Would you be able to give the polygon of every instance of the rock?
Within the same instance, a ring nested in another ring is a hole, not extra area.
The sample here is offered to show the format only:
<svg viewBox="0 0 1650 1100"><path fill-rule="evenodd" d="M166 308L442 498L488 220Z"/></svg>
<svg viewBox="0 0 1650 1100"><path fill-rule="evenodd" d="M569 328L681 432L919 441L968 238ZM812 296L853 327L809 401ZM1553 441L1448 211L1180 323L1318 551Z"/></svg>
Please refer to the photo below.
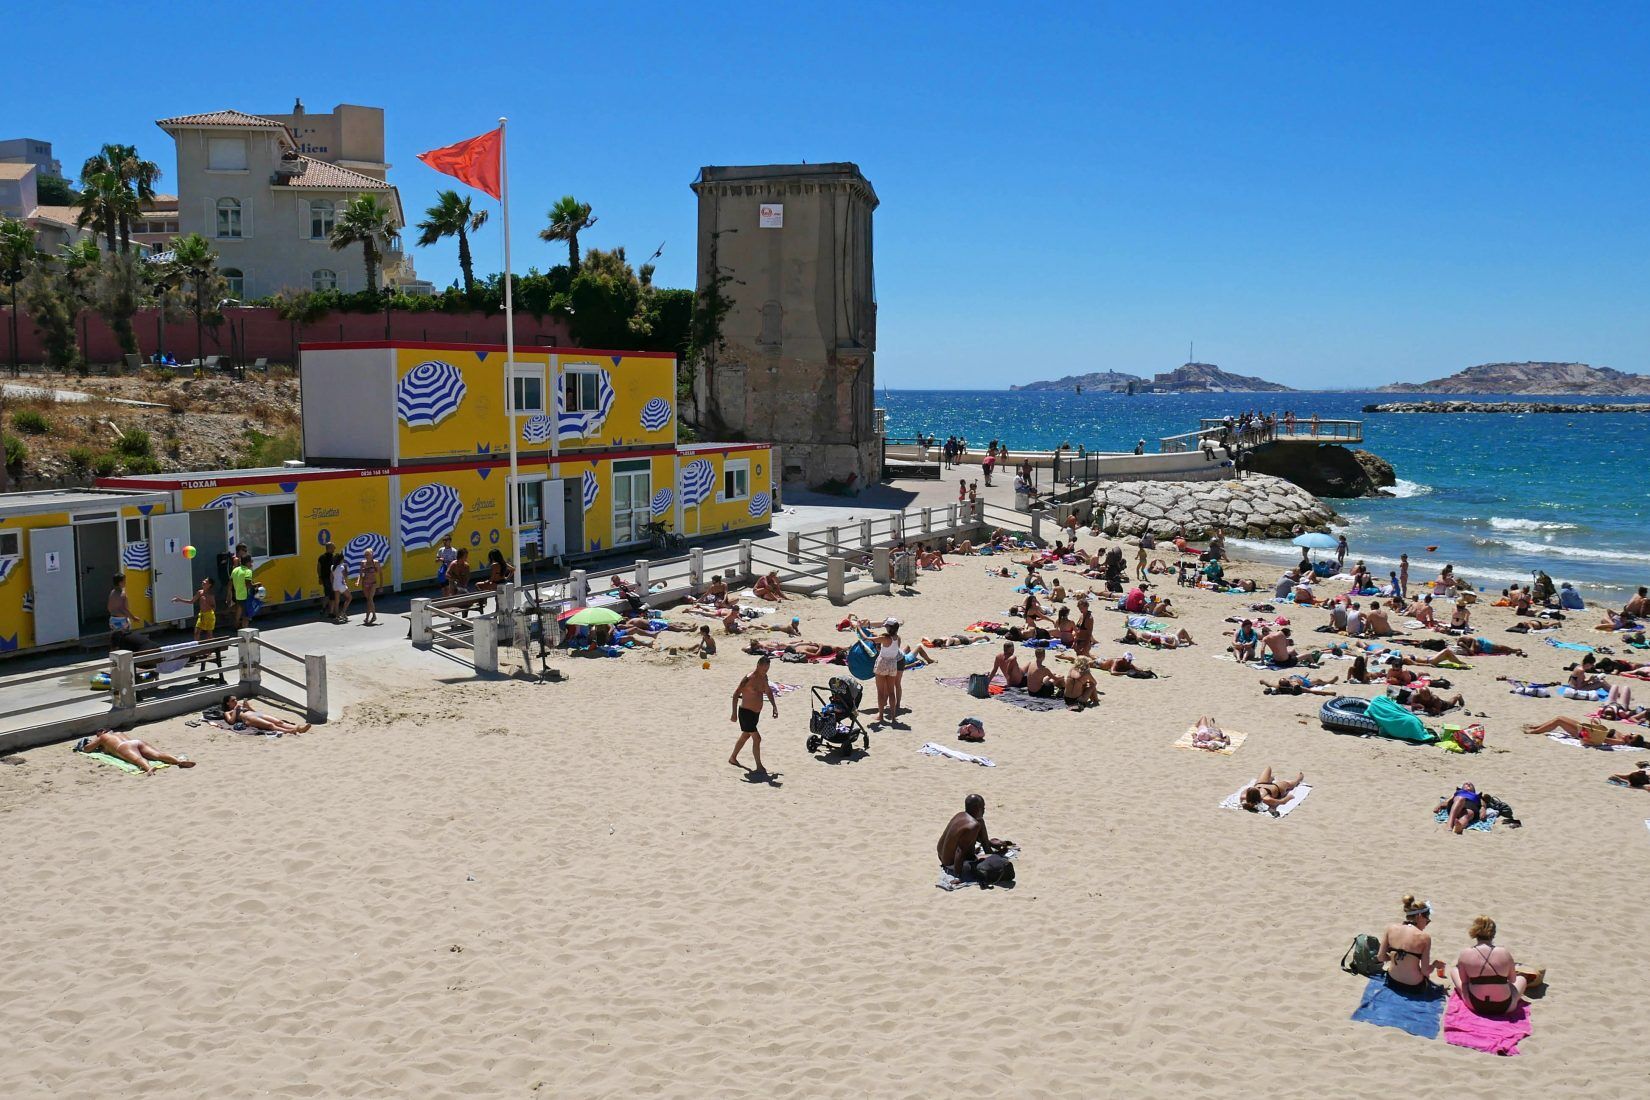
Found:
<svg viewBox="0 0 1650 1100"><path fill-rule="evenodd" d="M1377 487L1388 487L1396 484L1395 470L1389 462L1372 452L1356 448L1351 450L1351 454L1363 468L1370 481ZM1373 492L1365 495L1376 495Z"/></svg>
<svg viewBox="0 0 1650 1100"><path fill-rule="evenodd" d="M1307 446L1296 443L1265 443L1246 451L1243 456L1244 469L1285 479L1318 496L1349 498L1370 495L1380 485L1358 454L1367 452L1355 452L1338 445ZM1384 466L1387 474L1393 476L1390 465L1370 454Z"/></svg>
<svg viewBox="0 0 1650 1100"><path fill-rule="evenodd" d="M1239 481L1211 482L1100 482L1093 497L1103 511L1102 530L1114 537L1135 537L1149 530L1156 537L1168 539L1183 529L1191 540L1203 540L1219 528L1234 537L1288 537L1295 526L1322 531L1335 516L1332 509L1295 484L1278 477L1255 473Z"/></svg>

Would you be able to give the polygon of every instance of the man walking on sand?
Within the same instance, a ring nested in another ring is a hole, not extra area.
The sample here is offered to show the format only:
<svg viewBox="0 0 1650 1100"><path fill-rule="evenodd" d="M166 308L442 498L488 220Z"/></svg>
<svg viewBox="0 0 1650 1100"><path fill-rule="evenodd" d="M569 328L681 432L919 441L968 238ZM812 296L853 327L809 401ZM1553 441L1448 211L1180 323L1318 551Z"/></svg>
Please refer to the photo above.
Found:
<svg viewBox="0 0 1650 1100"><path fill-rule="evenodd" d="M777 696L768 680L770 657L764 653L758 660L755 670L742 679L732 695L732 712L729 720L739 722L741 733L729 760L730 765L742 767L738 757L748 739L752 744L755 765L750 771L757 773L766 773L760 758L761 737L758 728L764 696L771 703L773 716L778 717Z"/></svg>

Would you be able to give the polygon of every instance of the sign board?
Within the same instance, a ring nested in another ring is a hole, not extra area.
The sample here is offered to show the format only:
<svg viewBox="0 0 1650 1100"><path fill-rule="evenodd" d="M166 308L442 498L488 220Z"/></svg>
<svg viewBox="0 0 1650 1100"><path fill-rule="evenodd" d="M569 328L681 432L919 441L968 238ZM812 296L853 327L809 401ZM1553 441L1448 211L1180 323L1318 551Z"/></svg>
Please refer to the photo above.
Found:
<svg viewBox="0 0 1650 1100"><path fill-rule="evenodd" d="M783 227L783 204L762 204L759 208L759 228L768 229L777 229Z"/></svg>
<svg viewBox="0 0 1650 1100"><path fill-rule="evenodd" d="M55 573L60 571L61 567L60 555L59 552L52 551L45 554L45 568L47 573Z"/></svg>

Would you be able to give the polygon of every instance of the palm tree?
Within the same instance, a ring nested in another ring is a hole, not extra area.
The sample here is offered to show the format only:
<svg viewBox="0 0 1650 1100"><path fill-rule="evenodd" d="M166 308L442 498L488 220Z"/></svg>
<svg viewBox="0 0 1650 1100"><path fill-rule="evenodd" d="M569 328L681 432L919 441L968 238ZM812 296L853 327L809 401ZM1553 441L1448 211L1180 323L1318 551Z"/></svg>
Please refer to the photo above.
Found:
<svg viewBox="0 0 1650 1100"><path fill-rule="evenodd" d="M24 222L0 216L0 278L7 286L10 298L10 355L12 372L15 377L20 373L19 354L18 284L25 278L41 259L34 231Z"/></svg>
<svg viewBox="0 0 1650 1100"><path fill-rule="evenodd" d="M130 251L130 219L141 211L143 203L154 200L154 186L162 173L155 163L141 158L134 146L108 142L83 164L81 180L87 191L81 202L82 213L77 221L83 228L95 222L107 238L110 252L115 252L117 237L121 253Z"/></svg>
<svg viewBox="0 0 1650 1100"><path fill-rule="evenodd" d="M480 229L488 219L488 211L472 212L470 197L461 198L455 190L438 191L438 202L426 210L426 220L417 224L421 232L416 244L421 247L428 247L447 237L456 236L458 241L458 255L466 296L472 295L474 283L472 259L467 234Z"/></svg>
<svg viewBox="0 0 1650 1100"><path fill-rule="evenodd" d="M94 235L103 235L107 241L108 250L112 253L117 249L117 234L120 222L119 208L123 203L121 183L113 170L90 170L93 161L89 159L80 179L82 190L76 204L79 208L75 221L78 228L91 230Z"/></svg>
<svg viewBox="0 0 1650 1100"><path fill-rule="evenodd" d="M341 250L353 244L362 244L368 292L376 292L378 288L378 273L382 256L399 237L399 229L395 224L393 211L372 194L361 194L349 202L337 216L330 241L333 250Z"/></svg>
<svg viewBox="0 0 1650 1100"><path fill-rule="evenodd" d="M194 316L197 333L196 359L204 360L203 326L205 318L216 311L227 288L217 269L217 255L206 238L197 233L191 233L175 242L171 264L183 282L188 284L188 309Z"/></svg>
<svg viewBox="0 0 1650 1100"><path fill-rule="evenodd" d="M539 233L540 239L547 241L565 240L569 246L569 273L576 276L580 268L580 255L578 241L578 232L595 224L598 219L591 216L592 208L590 204L578 202L572 195L566 195L547 212L551 223Z"/></svg>

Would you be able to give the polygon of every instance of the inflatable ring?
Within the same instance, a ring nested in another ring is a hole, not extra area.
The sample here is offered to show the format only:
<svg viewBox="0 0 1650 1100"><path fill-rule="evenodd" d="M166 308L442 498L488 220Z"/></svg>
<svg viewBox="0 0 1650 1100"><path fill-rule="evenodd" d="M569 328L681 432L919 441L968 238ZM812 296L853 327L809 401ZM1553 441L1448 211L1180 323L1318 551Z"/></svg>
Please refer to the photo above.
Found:
<svg viewBox="0 0 1650 1100"><path fill-rule="evenodd" d="M109 673L105 672L99 672L91 675L89 685L91 690L105 690L109 688L111 684L111 678Z"/></svg>
<svg viewBox="0 0 1650 1100"><path fill-rule="evenodd" d="M1376 735L1380 731L1375 721L1366 715L1368 700L1355 697L1335 697L1325 702L1320 709L1320 722L1324 727L1333 731L1362 735Z"/></svg>

